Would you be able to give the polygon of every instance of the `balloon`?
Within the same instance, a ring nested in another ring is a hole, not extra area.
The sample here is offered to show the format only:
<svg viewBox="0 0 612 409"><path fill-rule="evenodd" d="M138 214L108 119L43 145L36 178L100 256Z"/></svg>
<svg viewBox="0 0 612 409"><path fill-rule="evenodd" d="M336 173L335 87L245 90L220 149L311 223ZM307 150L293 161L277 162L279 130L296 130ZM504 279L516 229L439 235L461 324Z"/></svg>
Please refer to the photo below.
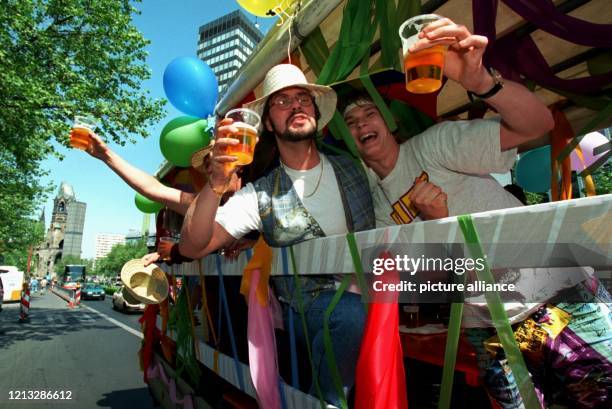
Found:
<svg viewBox="0 0 612 409"><path fill-rule="evenodd" d="M606 153L607 152L603 152L597 156L593 156L593 149L608 142L608 139L602 134L597 132L593 132L585 135L579 144L584 158L584 165L580 160L575 150L571 152L570 156L571 160L571 166L572 170L580 172L589 166Z"/></svg>
<svg viewBox="0 0 612 409"><path fill-rule="evenodd" d="M260 17L274 17L278 13L278 9L286 11L296 0L237 0L238 4L250 13Z"/></svg>
<svg viewBox="0 0 612 409"><path fill-rule="evenodd" d="M149 199L145 197L139 193L136 193L135 198L135 204L138 209L144 213L155 213L159 211L163 206L162 204L156 202Z"/></svg>
<svg viewBox="0 0 612 409"><path fill-rule="evenodd" d="M550 189L551 175L551 164L550 160L551 150L550 146L546 146L541 148L535 149L520 155L520 158L516 165L515 172L516 183L526 191L539 193L546 192Z"/></svg>
<svg viewBox="0 0 612 409"><path fill-rule="evenodd" d="M208 65L196 57L180 57L173 60L166 68L164 72L163 81L164 90L169 100L177 109L186 114L201 118L205 118L212 114L218 97L218 84L214 73Z"/></svg>
<svg viewBox="0 0 612 409"><path fill-rule="evenodd" d="M197 150L208 145L211 138L210 132L206 132L207 124L206 120L188 116L181 116L172 120L163 128L160 138L160 148L162 153L166 160L176 166L185 167L189 167L191 155Z"/></svg>

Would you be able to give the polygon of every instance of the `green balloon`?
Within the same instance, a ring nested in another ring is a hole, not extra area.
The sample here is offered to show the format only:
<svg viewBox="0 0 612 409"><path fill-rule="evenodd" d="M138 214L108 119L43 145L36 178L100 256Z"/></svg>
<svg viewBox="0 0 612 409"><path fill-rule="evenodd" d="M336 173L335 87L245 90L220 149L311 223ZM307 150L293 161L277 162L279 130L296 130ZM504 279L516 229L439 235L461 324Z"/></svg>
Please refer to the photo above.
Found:
<svg viewBox="0 0 612 409"><path fill-rule="evenodd" d="M145 197L139 193L136 193L135 198L135 204L138 209L144 213L155 213L159 211L163 206L162 204L156 202L149 199Z"/></svg>
<svg viewBox="0 0 612 409"><path fill-rule="evenodd" d="M160 138L160 147L163 157L175 166L185 167L189 167L191 156L195 151L208 145L211 138L211 133L206 131L207 125L207 121L196 117L186 116L181 116L172 120L163 128Z"/></svg>

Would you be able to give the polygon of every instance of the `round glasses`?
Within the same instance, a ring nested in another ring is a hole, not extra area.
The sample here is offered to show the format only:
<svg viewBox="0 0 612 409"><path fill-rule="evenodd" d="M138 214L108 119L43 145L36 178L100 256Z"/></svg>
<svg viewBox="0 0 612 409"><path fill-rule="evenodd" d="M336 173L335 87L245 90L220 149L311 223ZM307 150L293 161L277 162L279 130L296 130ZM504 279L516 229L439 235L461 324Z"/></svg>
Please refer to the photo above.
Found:
<svg viewBox="0 0 612 409"><path fill-rule="evenodd" d="M295 97L285 96L280 96L270 103L270 107L276 106L282 110L286 110L290 109L293 104L294 100L297 100L300 106L305 107L311 106L313 103L313 97L308 94L300 94Z"/></svg>

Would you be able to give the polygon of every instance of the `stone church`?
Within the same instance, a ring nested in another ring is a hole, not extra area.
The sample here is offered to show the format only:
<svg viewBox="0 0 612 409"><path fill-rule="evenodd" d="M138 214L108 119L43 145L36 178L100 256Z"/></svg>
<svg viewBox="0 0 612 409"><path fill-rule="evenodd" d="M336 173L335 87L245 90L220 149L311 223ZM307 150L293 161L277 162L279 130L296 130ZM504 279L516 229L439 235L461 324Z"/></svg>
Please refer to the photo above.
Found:
<svg viewBox="0 0 612 409"><path fill-rule="evenodd" d="M35 249L37 262L36 269L37 276L46 276L55 277L54 266L63 256L70 255L80 257L86 207L86 203L77 201L74 191L71 185L65 182L62 182L55 198L51 220L44 242L39 247ZM44 210L41 217L44 224Z"/></svg>

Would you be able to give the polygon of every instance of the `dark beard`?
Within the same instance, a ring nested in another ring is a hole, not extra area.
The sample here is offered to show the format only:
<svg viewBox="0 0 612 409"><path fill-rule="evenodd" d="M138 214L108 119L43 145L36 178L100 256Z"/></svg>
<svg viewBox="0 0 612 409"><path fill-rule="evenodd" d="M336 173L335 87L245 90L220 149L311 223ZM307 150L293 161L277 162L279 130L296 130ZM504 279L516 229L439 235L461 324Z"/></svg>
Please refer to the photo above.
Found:
<svg viewBox="0 0 612 409"><path fill-rule="evenodd" d="M315 120L315 125L313 131L305 133L298 131L296 132L292 131L287 127L285 131L281 133L276 128L272 122L271 126L276 136L281 140L291 142L297 142L316 139L317 133L317 125ZM291 117L286 121L290 123Z"/></svg>

